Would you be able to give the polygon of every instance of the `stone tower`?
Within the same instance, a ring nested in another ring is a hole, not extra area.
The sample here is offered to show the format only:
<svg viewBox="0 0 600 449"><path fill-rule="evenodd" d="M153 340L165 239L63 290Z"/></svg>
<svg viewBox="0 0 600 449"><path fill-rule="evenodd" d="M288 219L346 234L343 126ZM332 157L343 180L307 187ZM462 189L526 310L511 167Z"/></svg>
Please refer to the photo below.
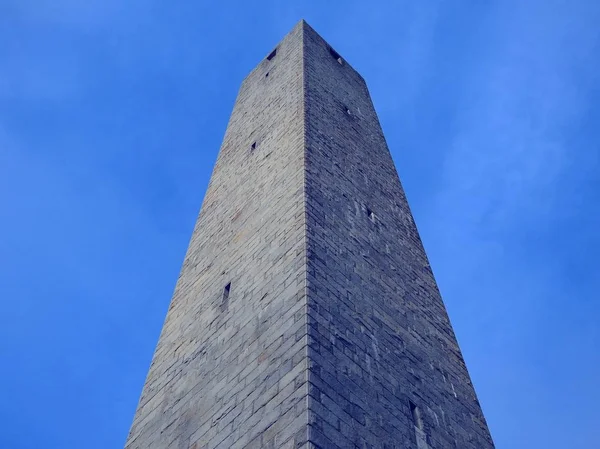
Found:
<svg viewBox="0 0 600 449"><path fill-rule="evenodd" d="M243 81L187 252L126 444L126 449L284 448L489 449L494 447L363 78L305 22L301 21Z"/></svg>

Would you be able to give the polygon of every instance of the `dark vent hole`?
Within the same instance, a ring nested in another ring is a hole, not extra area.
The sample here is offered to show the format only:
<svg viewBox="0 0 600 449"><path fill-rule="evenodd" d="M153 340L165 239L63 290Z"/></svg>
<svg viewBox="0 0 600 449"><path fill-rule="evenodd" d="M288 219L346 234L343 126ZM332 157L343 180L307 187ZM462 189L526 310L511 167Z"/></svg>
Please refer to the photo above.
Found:
<svg viewBox="0 0 600 449"><path fill-rule="evenodd" d="M276 55L277 49L275 49L267 56L267 60L269 60L269 61L273 59Z"/></svg>
<svg viewBox="0 0 600 449"><path fill-rule="evenodd" d="M333 48L329 48L329 51L332 56L339 64L343 64L343 61L341 57Z"/></svg>
<svg viewBox="0 0 600 449"><path fill-rule="evenodd" d="M367 207L366 209L367 215L369 218L370 219L373 221L375 220L375 215L373 211Z"/></svg>
<svg viewBox="0 0 600 449"><path fill-rule="evenodd" d="M251 147L251 151L254 151L256 148L256 142L255 142L253 143L252 143Z"/></svg>
<svg viewBox="0 0 600 449"><path fill-rule="evenodd" d="M265 75L265 77L269 77L269 73L268 71Z"/></svg>
<svg viewBox="0 0 600 449"><path fill-rule="evenodd" d="M231 287L231 283L229 283L224 287L222 300L221 305L221 310L223 311L228 309L229 302L229 298Z"/></svg>

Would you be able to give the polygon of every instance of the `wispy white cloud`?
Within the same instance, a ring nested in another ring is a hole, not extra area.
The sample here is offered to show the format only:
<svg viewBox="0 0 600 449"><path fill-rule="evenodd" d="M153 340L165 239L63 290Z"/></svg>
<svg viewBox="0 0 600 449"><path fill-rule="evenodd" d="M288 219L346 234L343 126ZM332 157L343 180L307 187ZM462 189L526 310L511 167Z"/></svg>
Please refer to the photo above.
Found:
<svg viewBox="0 0 600 449"><path fill-rule="evenodd" d="M575 339L591 325L585 307L574 308L569 305L586 291L569 285L566 257L552 252L562 238L555 227L571 215L588 216L570 201L575 190L589 188L598 168L598 159L587 155L600 154L598 142L591 141L586 149L572 144L586 116L594 90L599 84L595 63L600 45L600 5L589 2L504 2L487 11L478 36L485 44L473 56L475 63L465 75L459 89L454 133L444 153L439 186L420 223L436 274L459 336L469 342L465 346L467 358L475 354L482 359L470 365L481 393L495 398L490 418L502 437L497 443L509 446L526 442L547 446L553 444L549 438L533 441L530 430L522 433L519 422L507 420L514 404L497 391L528 391L521 420L534 411L552 407L548 399L553 391L567 387L565 379L548 379L546 372L567 342ZM564 419L550 410L545 416L546 424L566 425ZM557 328L551 316L559 316L566 322L578 322L577 327ZM594 347L594 340L584 339L576 350L586 353ZM589 398L579 396L581 405ZM478 375L485 365L485 375ZM597 164L584 165L584 160Z"/></svg>
<svg viewBox="0 0 600 449"><path fill-rule="evenodd" d="M527 7L501 9L490 13L490 40L497 42L482 59L481 64L463 86L463 96L458 114L458 131L445 157L442 188L439 193L437 214L456 216L461 222L465 238L470 236L469 229L482 225L495 231L554 213L552 201L559 194L561 176L570 169L568 141L572 127L586 110L587 93L590 88L588 63L599 38L593 15L585 17L585 12L568 5L545 16L540 13L547 5L526 3ZM580 30L575 30L569 26L576 18ZM463 202L465 209L455 207Z"/></svg>

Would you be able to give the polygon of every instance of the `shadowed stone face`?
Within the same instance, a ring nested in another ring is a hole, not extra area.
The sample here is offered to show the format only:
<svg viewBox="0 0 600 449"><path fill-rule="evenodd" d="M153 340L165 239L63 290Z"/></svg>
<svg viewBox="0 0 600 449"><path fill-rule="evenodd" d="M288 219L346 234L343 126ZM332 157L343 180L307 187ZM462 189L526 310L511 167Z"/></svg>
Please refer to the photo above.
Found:
<svg viewBox="0 0 600 449"><path fill-rule="evenodd" d="M189 246L125 448L129 449L274 448L350 448L487 449L494 448L365 84L360 75L302 20L248 76L242 84Z"/></svg>

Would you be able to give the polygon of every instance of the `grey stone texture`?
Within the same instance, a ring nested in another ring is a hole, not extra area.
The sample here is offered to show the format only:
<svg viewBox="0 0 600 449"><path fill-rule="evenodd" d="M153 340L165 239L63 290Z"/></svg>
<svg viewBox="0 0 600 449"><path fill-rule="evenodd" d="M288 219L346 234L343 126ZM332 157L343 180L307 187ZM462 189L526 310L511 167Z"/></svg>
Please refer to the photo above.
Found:
<svg viewBox="0 0 600 449"><path fill-rule="evenodd" d="M125 449L293 448L404 449L488 449L494 447L365 84L361 76L302 20L243 81L192 237L127 440Z"/></svg>

